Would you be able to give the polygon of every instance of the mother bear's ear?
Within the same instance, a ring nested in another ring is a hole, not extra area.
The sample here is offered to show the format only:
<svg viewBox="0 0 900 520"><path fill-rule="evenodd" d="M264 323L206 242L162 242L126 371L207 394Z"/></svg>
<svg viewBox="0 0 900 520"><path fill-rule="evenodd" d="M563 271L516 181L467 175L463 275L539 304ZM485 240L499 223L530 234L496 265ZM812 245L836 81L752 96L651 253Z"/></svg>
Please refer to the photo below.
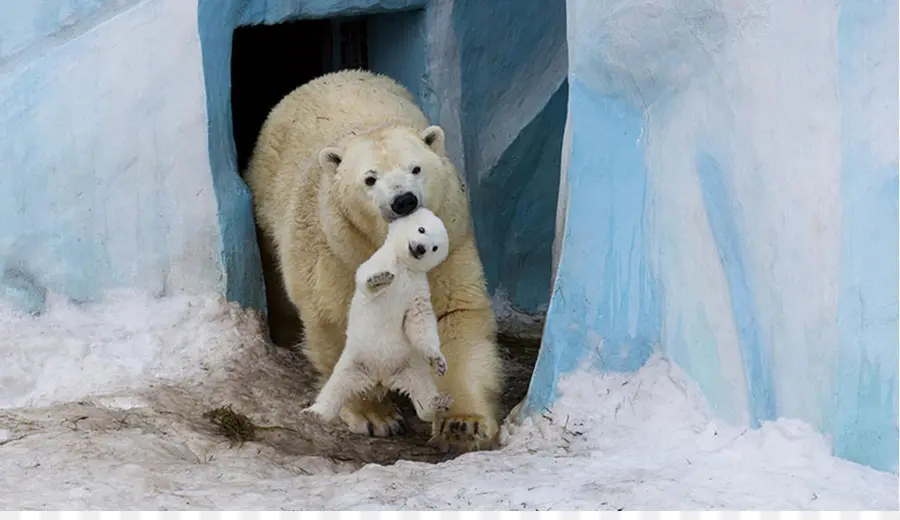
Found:
<svg viewBox="0 0 900 520"><path fill-rule="evenodd" d="M428 147L435 153L440 156L445 156L445 134L441 127L436 125L432 125L420 132L419 136Z"/></svg>
<svg viewBox="0 0 900 520"><path fill-rule="evenodd" d="M343 151L334 147L326 147L321 149L318 155L318 160L321 167L326 171L330 173L335 173L342 160Z"/></svg>

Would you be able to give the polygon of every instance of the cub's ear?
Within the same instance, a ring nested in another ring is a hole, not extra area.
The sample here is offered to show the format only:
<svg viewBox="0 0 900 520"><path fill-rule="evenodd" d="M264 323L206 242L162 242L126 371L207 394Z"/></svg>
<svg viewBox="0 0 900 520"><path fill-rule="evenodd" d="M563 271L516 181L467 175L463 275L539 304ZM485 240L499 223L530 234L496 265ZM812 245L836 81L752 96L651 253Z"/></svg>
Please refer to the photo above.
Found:
<svg viewBox="0 0 900 520"><path fill-rule="evenodd" d="M445 134L441 127L436 125L433 125L420 132L419 136L423 141L432 151L441 156L445 155Z"/></svg>
<svg viewBox="0 0 900 520"><path fill-rule="evenodd" d="M334 173L342 161L342 156L343 152L339 148L331 147L326 147L321 149L318 155L318 160L321 167L327 172Z"/></svg>

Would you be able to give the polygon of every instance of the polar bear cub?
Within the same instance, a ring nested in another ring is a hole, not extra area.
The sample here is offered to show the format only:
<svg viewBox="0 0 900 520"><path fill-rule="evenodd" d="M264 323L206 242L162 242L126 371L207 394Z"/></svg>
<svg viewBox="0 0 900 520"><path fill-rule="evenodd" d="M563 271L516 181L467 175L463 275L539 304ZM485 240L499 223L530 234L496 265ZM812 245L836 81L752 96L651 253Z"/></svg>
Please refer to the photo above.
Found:
<svg viewBox="0 0 900 520"><path fill-rule="evenodd" d="M452 402L451 396L438 392L430 368L434 368L440 377L446 373L447 363L440 349L437 320L432 307L427 274L447 258L449 250L448 233L442 221L428 209L421 207L409 215L390 222L385 243L356 270L355 280L356 286L348 314L347 340L343 351L332 373L320 391L313 405L303 410L327 421L335 420L348 399L355 394L362 395L380 385L384 391L395 390L409 396L420 419L427 422L434 421L436 413L448 410Z"/></svg>

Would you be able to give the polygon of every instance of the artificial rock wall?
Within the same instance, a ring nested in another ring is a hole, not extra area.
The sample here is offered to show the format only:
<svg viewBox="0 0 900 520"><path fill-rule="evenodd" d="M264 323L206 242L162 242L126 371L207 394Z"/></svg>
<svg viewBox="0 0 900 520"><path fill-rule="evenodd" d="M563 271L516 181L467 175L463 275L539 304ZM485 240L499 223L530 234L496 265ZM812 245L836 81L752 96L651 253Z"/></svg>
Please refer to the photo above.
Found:
<svg viewBox="0 0 900 520"><path fill-rule="evenodd" d="M800 418L831 437L836 455L896 473L898 456L898 104L897 3L881 0L719 2L711 0L660 0L647 2L568 0L569 110L564 148L555 281L541 354L530 391L529 409L538 409L553 400L556 379L589 357L602 370L635 370L655 351L665 352L699 383L715 412L733 422L753 426L780 417Z"/></svg>

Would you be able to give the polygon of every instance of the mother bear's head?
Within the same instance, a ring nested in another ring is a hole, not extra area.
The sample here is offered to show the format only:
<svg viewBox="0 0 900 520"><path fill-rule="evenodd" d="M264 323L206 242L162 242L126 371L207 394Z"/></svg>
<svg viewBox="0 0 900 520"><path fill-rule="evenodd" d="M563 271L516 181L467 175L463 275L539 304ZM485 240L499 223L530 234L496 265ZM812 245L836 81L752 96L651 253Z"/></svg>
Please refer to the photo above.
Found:
<svg viewBox="0 0 900 520"><path fill-rule="evenodd" d="M468 203L460 176L445 154L444 131L438 126L430 126L420 131L401 126L388 126L347 138L338 146L329 146L320 150L318 160L326 179L328 197L322 203L338 206L339 212L364 234L383 240L390 222L410 214L420 207L426 207L444 220L451 237L464 231L459 225L469 225Z"/></svg>

